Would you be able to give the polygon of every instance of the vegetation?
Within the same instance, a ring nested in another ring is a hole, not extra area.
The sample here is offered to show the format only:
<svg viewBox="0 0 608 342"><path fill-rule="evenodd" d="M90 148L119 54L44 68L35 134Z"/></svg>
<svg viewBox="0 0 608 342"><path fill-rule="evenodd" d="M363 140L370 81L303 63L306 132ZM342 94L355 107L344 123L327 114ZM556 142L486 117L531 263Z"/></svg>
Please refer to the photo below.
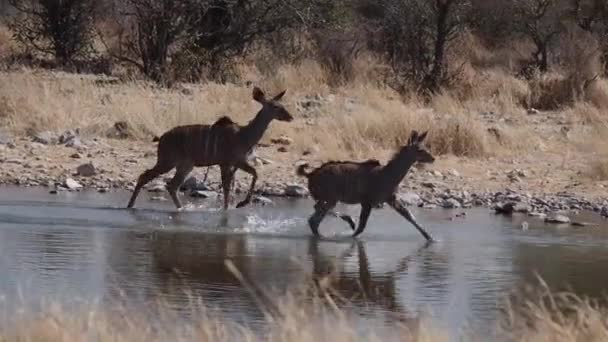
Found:
<svg viewBox="0 0 608 342"><path fill-rule="evenodd" d="M146 310L146 315L119 305L104 309L91 305L83 305L80 310L65 311L58 304L44 305L42 311L36 314L21 309L18 314L4 316L0 329L0 340L5 341L60 341L64 342L93 340L98 341L311 341L384 341L389 340L431 342L458 339L464 336L453 336L435 326L430 318L409 318L391 324L390 328L372 327L361 329L362 322L344 310L327 295L304 301L300 295L290 294L276 300L276 312L266 312L268 329L263 332L239 324L225 317L220 313L203 305L201 299L192 298L190 306L181 310L189 310L190 319L184 319L184 315L164 302L152 303ZM497 324L498 330L494 332L507 341L599 342L608 339L607 309L592 300L583 299L568 293L553 293L547 290L538 291L534 300L512 300ZM464 337L468 340L485 340L474 335Z"/></svg>
<svg viewBox="0 0 608 342"><path fill-rule="evenodd" d="M2 2L6 26L0 26L0 58L5 82L0 87L0 122L18 132L30 132L45 128L58 130L75 127L98 135L117 121L128 121L136 138L148 138L178 124L209 122L224 114L243 120L257 110L245 95L253 83L274 92L288 88L290 103L308 123L272 128L269 136L286 133L295 139L296 146L319 144L332 154L364 155L377 148L390 149L412 129L430 130L429 141L434 154L452 153L459 156L480 157L530 148L539 137L531 132L525 114L535 110L571 113L572 122L586 127L605 126L608 103L607 58L608 10L603 0L430 0L342 0L238 1L210 0L153 0L105 1L7 0ZM479 119L485 112L507 117L505 123L517 122L521 125L491 124ZM73 75L75 71L110 75L110 79L96 76ZM55 69L46 73L38 72L39 67Z"/></svg>

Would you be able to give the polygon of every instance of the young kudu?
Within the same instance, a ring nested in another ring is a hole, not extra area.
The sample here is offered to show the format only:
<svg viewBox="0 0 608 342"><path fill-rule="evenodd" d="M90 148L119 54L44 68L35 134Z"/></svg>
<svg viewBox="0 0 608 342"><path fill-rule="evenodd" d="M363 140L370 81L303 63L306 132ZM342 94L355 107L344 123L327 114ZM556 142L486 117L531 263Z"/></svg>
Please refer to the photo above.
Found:
<svg viewBox="0 0 608 342"><path fill-rule="evenodd" d="M285 90L271 99L267 99L260 88L254 87L253 92L253 99L262 104L262 108L252 120L246 126L240 126L227 117L220 118L213 125L200 125L178 126L163 134L158 140L157 161L155 166L141 174L127 207L132 208L142 187L158 176L176 168L175 177L167 184L167 189L175 205L178 209L182 207L177 192L179 188L189 173L196 167L220 165L222 185L224 196L224 209L228 209L230 186L235 172L238 168L251 175L252 179L249 191L245 199L236 206L240 208L250 203L257 178L257 172L247 161L248 154L260 140L271 122L275 119L288 122L293 120L292 116L279 102L285 93Z"/></svg>
<svg viewBox="0 0 608 342"><path fill-rule="evenodd" d="M406 145L401 147L384 167L376 160L370 160L363 162L344 161L336 162L329 162L310 172L306 172L307 165L301 165L297 171L298 175L307 177L310 194L316 202L314 214L309 218L309 225L314 235L319 235L318 228L325 216L340 202L348 204L361 204L361 211L358 226L353 236L357 236L363 232L372 209L386 203L415 226L422 235L429 241L433 240L430 234L416 222L415 218L401 201L396 196L399 184L406 175L411 166L416 162L429 163L434 162L434 157L422 147L422 143L426 137L428 132L419 135L417 131L413 131ZM347 215L339 216L348 223L354 231L355 229L354 221Z"/></svg>

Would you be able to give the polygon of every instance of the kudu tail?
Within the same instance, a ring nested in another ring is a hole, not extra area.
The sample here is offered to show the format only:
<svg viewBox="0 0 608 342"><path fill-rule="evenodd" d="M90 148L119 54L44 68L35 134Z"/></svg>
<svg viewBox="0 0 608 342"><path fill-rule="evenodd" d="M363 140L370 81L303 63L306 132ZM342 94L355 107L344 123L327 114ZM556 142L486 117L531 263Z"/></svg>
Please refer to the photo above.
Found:
<svg viewBox="0 0 608 342"><path fill-rule="evenodd" d="M297 171L297 175L304 177L309 177L310 175L310 173L305 170L310 166L306 163L299 166L298 165Z"/></svg>

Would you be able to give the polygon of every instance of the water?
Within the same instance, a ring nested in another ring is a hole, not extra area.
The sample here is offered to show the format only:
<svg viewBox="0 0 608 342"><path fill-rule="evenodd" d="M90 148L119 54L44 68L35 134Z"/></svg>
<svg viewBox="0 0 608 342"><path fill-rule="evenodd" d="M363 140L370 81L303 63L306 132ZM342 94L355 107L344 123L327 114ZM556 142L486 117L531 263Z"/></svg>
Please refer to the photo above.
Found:
<svg viewBox="0 0 608 342"><path fill-rule="evenodd" d="M50 195L44 190L0 188L0 293L4 295L4 304L33 305L46 298L69 303L77 299L107 303L119 300L135 306L161 299L176 307L187 307L190 300L199 297L234 320L255 326L263 320L262 314L249 294L224 266L224 259L230 259L250 279L262 288L280 291L305 283L311 276L337 272L339 278L335 286L344 297L351 298L354 312L364 317L390 313L387 317L410 316L426 311L452 332L469 328L471 321L480 324L495 321L504 295L525 284L535 283L538 274L552 287L559 289L568 287L579 294L600 298L608 283L608 227L578 228L551 226L522 217L511 218L494 215L484 209L467 211L466 219L448 220L455 212L414 210L415 216L441 241L427 246L416 230L388 208L372 212L367 230L357 242L350 238L347 224L334 218L327 218L320 230L328 239L313 239L305 222L313 210L311 201L280 201L274 206L219 211L216 201L194 202L187 211L176 212L170 202L146 202L142 193L137 210L120 209L127 203L129 193L100 194L87 192ZM358 207L342 207L342 211L358 216ZM530 223L528 230L519 229L523 219Z"/></svg>

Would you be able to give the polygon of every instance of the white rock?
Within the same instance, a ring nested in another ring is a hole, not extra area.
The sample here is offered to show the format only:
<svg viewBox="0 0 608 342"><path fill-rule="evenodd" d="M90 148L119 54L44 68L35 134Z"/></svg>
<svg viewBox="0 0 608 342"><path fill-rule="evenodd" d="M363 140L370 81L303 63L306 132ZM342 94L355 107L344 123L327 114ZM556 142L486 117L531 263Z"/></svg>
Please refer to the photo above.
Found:
<svg viewBox="0 0 608 342"><path fill-rule="evenodd" d="M453 169L449 171L449 174L455 177L460 177L460 173L454 169Z"/></svg>
<svg viewBox="0 0 608 342"><path fill-rule="evenodd" d="M71 190L78 190L83 188L83 187L80 183L75 180L71 178L67 178L64 184L66 188L67 188Z"/></svg>

